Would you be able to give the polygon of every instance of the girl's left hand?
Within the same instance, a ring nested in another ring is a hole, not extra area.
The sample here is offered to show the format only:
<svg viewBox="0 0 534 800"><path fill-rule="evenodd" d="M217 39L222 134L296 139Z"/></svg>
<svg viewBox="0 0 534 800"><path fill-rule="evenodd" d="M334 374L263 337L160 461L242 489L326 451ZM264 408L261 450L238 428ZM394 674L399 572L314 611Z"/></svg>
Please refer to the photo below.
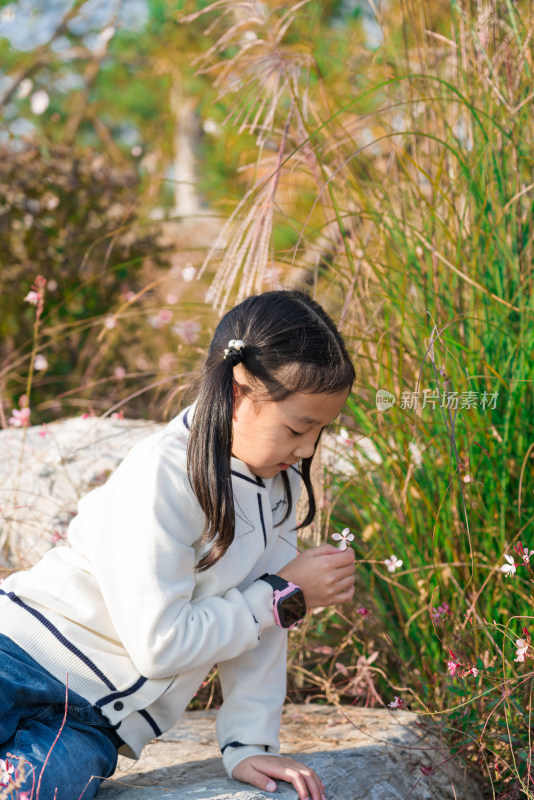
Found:
<svg viewBox="0 0 534 800"><path fill-rule="evenodd" d="M232 773L233 778L246 782L262 790L272 792L276 791L276 785L272 779L277 778L292 784L298 793L299 800L325 800L324 787L318 775L310 768L286 756L257 755L243 759L234 769Z"/></svg>

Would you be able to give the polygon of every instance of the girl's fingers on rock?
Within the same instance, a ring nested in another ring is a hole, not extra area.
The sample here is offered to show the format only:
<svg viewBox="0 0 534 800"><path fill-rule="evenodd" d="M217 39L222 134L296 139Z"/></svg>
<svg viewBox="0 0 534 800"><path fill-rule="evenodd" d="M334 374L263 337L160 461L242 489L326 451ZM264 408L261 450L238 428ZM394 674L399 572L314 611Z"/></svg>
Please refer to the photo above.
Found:
<svg viewBox="0 0 534 800"><path fill-rule="evenodd" d="M299 800L323 800L324 794L324 788L320 779L313 770L297 762L292 759L288 759L289 763L284 763L284 774L278 773L277 777L281 778L294 786L298 794Z"/></svg>

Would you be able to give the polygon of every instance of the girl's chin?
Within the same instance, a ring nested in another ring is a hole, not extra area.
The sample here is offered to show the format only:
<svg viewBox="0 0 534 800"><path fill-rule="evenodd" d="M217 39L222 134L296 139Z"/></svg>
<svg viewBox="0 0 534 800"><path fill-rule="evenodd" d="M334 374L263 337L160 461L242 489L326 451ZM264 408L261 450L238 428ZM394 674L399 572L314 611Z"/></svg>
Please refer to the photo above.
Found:
<svg viewBox="0 0 534 800"><path fill-rule="evenodd" d="M258 477L265 479L273 477L281 471L283 471L289 468L289 465L280 463L276 465L270 466L255 467L251 465L248 465L252 473Z"/></svg>

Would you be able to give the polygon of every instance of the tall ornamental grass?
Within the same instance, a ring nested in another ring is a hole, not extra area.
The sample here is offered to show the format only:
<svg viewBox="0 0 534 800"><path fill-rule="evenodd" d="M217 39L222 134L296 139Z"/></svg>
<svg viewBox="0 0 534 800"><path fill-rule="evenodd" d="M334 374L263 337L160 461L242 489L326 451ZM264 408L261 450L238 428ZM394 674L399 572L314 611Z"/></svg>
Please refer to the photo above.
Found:
<svg viewBox="0 0 534 800"><path fill-rule="evenodd" d="M323 538L348 526L358 562L356 602L342 611L311 615L305 641L298 632L293 639L291 693L340 701L408 707L439 724L454 752L476 763L486 781L488 797L531 797L531 603L534 436L532 262L533 123L533 10L527 2L374 4L382 43L371 47L360 20L324 30L319 3L229 3L221 0L206 10L217 37L196 67L218 87L221 120L256 138L247 158L249 182L224 233L205 261L219 266L209 297L221 310L233 300L270 285L307 284L336 316L352 348L359 377L339 430L337 458L352 465L341 477L328 468L323 476ZM440 758L430 759L425 775L440 768Z"/></svg>

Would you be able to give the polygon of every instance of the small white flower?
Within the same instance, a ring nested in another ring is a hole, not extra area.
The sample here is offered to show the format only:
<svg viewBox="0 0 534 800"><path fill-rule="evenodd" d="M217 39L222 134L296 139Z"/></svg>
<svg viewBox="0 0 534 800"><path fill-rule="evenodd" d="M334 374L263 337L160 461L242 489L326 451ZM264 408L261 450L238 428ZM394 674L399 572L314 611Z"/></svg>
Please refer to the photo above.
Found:
<svg viewBox="0 0 534 800"><path fill-rule="evenodd" d="M60 199L55 195L51 194L46 197L45 202L45 206L47 210L51 211L55 209L59 205Z"/></svg>
<svg viewBox="0 0 534 800"><path fill-rule="evenodd" d="M19 98L23 99L27 97L32 90L33 86L33 82L30 78L26 78L21 81L19 85L16 93Z"/></svg>
<svg viewBox="0 0 534 800"><path fill-rule="evenodd" d="M395 708L397 709L403 707L404 703L402 699L397 696L394 696L394 700L387 705L391 708Z"/></svg>
<svg viewBox="0 0 534 800"><path fill-rule="evenodd" d="M203 125L203 129L207 134L214 135L219 135L221 132L221 128L219 124L214 120L209 118L204 121Z"/></svg>
<svg viewBox="0 0 534 800"><path fill-rule="evenodd" d="M394 573L397 568L402 567L403 561L399 559L394 555L390 555L392 556L388 559L383 560L385 565L386 565L389 572Z"/></svg>
<svg viewBox="0 0 534 800"><path fill-rule="evenodd" d="M515 659L516 662L525 662L525 657L529 648L528 642L522 639L518 638L515 643L517 650L517 655Z"/></svg>
<svg viewBox="0 0 534 800"><path fill-rule="evenodd" d="M37 115L41 115L45 112L49 105L50 101L48 93L44 90L38 90L31 96L30 100L30 104L32 112Z"/></svg>
<svg viewBox="0 0 534 800"><path fill-rule="evenodd" d="M409 444L409 450L412 457L414 463L416 467L420 467L423 463L423 458L422 453L420 449L412 440Z"/></svg>
<svg viewBox="0 0 534 800"><path fill-rule="evenodd" d="M354 535L351 533L349 528L345 528L341 533L333 533L331 538L336 541L340 540L340 544L338 546L338 550L346 550L348 545L346 543L354 541Z"/></svg>
<svg viewBox="0 0 534 800"><path fill-rule="evenodd" d="M504 558L510 563L501 565L500 570L510 577L516 572L516 565L514 561L513 557L506 554L504 554Z"/></svg>
<svg viewBox="0 0 534 800"><path fill-rule="evenodd" d="M350 435L347 429L343 427L341 427L338 434L336 438L340 445L347 448L354 447L354 439Z"/></svg>
<svg viewBox="0 0 534 800"><path fill-rule="evenodd" d="M34 366L35 370L39 371L44 370L48 367L48 363L46 357L41 354L36 354L34 362Z"/></svg>
<svg viewBox="0 0 534 800"><path fill-rule="evenodd" d="M14 770L14 766L7 760L0 759L0 786L7 786L13 779Z"/></svg>
<svg viewBox="0 0 534 800"><path fill-rule="evenodd" d="M182 276L183 280L187 282L191 282L194 278L196 274L196 268L191 264L187 264L182 271Z"/></svg>
<svg viewBox="0 0 534 800"><path fill-rule="evenodd" d="M523 561L525 564L529 564L530 560L530 559L534 554L534 550L528 550L528 548L524 548L523 551L522 555Z"/></svg>

